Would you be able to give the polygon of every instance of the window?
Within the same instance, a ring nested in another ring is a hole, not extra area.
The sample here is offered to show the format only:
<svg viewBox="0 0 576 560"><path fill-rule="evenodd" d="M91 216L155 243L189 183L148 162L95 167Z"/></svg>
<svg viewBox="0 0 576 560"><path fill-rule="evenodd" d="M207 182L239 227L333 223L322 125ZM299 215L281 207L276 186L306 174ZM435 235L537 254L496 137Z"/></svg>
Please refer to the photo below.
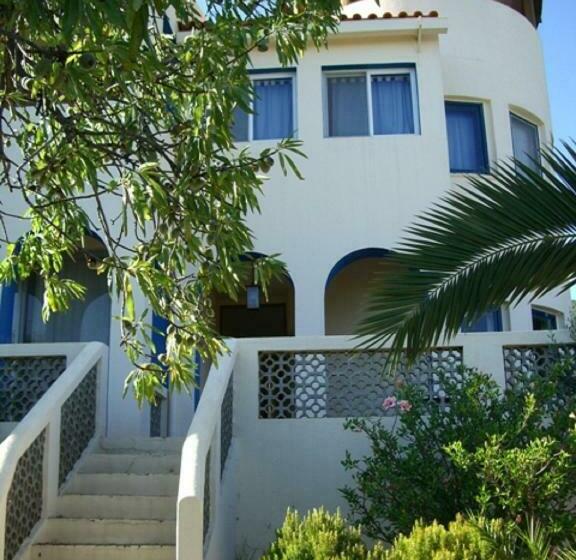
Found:
<svg viewBox="0 0 576 560"><path fill-rule="evenodd" d="M539 150L540 146L538 127L526 120L513 114L510 115L514 158L531 169L537 171L540 160Z"/></svg>
<svg viewBox="0 0 576 560"><path fill-rule="evenodd" d="M330 137L342 137L403 134L414 134L418 131L417 112L417 99L415 71L410 69L388 70L378 70L344 72L338 71L329 71L325 73L325 134Z"/></svg>
<svg viewBox="0 0 576 560"><path fill-rule="evenodd" d="M483 107L480 103L446 102L445 106L449 149L450 169L452 173L488 173L488 158Z"/></svg>
<svg viewBox="0 0 576 560"><path fill-rule="evenodd" d="M558 329L558 321L559 315L556 313L535 308L532 308L532 314L533 330L537 331L546 330L554 330Z"/></svg>
<svg viewBox="0 0 576 560"><path fill-rule="evenodd" d="M253 113L249 114L237 108L235 112L234 123L232 131L233 136L236 141L263 140L288 138L294 136L294 80L292 76L276 75L270 77L264 77L253 80L254 96L252 107Z"/></svg>
<svg viewBox="0 0 576 560"><path fill-rule="evenodd" d="M462 332L465 333L492 332L499 332L503 331L503 326L502 313L501 309L494 309L484 314L475 322L467 325L462 325Z"/></svg>

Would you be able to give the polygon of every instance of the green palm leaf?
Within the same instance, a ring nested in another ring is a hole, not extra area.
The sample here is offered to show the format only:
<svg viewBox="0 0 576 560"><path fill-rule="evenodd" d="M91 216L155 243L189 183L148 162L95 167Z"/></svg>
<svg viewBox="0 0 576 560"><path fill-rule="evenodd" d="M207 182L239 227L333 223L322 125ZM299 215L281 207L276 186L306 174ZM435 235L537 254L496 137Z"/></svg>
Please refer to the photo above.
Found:
<svg viewBox="0 0 576 560"><path fill-rule="evenodd" d="M471 323L493 307L508 303L513 305L523 298L533 299L555 290L567 290L576 280L576 147L565 144L565 153L555 149L542 152L543 164L535 171L518 162L500 165L491 176L471 179L470 185L453 190L420 217L407 234L390 260L397 265L379 277L366 309L366 317L359 325L358 334L367 337L369 347L392 340L392 353L397 359L405 347L408 359L414 359L422 352L456 334L464 323Z"/></svg>

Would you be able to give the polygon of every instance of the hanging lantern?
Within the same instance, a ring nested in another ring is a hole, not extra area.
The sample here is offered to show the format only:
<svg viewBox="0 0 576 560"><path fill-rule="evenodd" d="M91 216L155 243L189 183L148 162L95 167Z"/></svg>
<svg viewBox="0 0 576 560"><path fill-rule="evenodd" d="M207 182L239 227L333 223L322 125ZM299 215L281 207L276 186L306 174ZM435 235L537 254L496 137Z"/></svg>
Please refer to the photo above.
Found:
<svg viewBox="0 0 576 560"><path fill-rule="evenodd" d="M246 305L247 309L260 309L260 289L258 285L251 285L247 286L246 293Z"/></svg>

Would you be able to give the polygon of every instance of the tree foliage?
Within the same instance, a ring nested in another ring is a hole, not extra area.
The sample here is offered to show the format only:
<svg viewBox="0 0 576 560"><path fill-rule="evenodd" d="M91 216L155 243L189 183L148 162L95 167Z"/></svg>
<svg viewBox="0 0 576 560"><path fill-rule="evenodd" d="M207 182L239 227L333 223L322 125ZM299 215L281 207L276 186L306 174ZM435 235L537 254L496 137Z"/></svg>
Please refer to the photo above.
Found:
<svg viewBox="0 0 576 560"><path fill-rule="evenodd" d="M397 266L386 271L371 296L365 319L359 327L359 334L367 336L371 344L376 345L391 339L393 355L398 359L405 346L409 358L413 359L423 351L458 333L462 325L472 323L490 309L507 304L514 305L524 298L532 299L557 290L567 290L576 281L576 147L565 144L565 151L550 150L543 153L543 161L535 170L519 162L504 163L490 175L471 177L469 185L452 190L408 228L406 236L391 259Z"/></svg>
<svg viewBox="0 0 576 560"><path fill-rule="evenodd" d="M174 389L192 384L194 350L213 358L224 348L211 323L211 295L218 290L235 297L241 285L243 263L239 257L253 248L252 234L244 218L259 209L259 199L269 167L277 160L285 173L298 172L291 156L301 154L298 141L287 139L256 152L236 147L230 132L235 106L248 110L253 92L248 72L253 49L269 44L282 65L294 64L307 45L321 47L337 24L339 0L210 0L203 15L190 0L2 0L0 12L0 177L2 192L0 210L0 250L4 245L5 257L0 264L0 282L24 281L35 273L45 282L43 318L67 308L71 299L83 297L83 287L61 275L64 258L80 259L107 276L112 291L121 302L122 345L136 366L128 379L138 399L151 399L167 374ZM150 316L144 310L146 306L168 321L166 353L155 363L150 337ZM192 32L183 41L163 32L163 13L173 13ZM281 267L275 259L262 259L253 265L263 287ZM103 240L109 256L97 257L85 245L86 232L93 231ZM14 223L23 219L27 236L14 239ZM15 201L23 201L27 211L22 215L13 211ZM147 306L138 305L137 290L145 295Z"/></svg>

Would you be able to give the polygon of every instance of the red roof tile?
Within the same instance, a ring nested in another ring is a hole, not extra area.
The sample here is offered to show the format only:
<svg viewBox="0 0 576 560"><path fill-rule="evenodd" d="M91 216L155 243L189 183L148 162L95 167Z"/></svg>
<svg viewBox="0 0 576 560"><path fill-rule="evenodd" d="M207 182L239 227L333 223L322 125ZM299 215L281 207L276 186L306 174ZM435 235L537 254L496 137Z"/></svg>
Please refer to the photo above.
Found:
<svg viewBox="0 0 576 560"><path fill-rule="evenodd" d="M434 10L427 13L427 14L420 11L415 11L414 13L410 13L403 11L395 15L390 12L386 12L381 15L375 13L371 13L366 16L363 16L359 13L355 13L351 15L341 14L340 19L342 21L363 20L386 19L420 18L418 17L433 18L440 17L437 11Z"/></svg>

